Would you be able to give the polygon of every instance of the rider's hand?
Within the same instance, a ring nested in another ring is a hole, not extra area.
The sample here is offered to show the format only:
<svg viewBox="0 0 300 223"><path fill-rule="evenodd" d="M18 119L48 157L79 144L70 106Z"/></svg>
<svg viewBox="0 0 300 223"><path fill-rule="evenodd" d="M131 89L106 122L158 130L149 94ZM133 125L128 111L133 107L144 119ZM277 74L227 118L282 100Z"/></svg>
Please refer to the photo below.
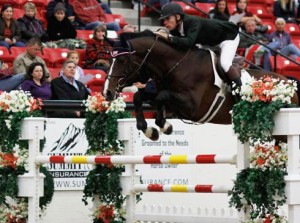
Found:
<svg viewBox="0 0 300 223"><path fill-rule="evenodd" d="M166 39L164 40L169 40L169 35L167 33L163 32L155 32L153 33L161 38Z"/></svg>

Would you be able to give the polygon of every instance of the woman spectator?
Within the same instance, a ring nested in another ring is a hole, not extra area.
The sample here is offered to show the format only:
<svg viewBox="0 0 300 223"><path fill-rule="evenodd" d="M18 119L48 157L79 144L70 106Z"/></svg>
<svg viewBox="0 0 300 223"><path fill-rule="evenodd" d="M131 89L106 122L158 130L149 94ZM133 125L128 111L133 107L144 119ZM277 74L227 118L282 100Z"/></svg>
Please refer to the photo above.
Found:
<svg viewBox="0 0 300 223"><path fill-rule="evenodd" d="M243 27L245 23L248 19L254 19L257 25L261 25L261 19L247 10L247 0L237 0L236 5L236 11L231 15L235 16L240 15L241 17L239 21L236 23L240 26ZM262 31L267 31L267 27L264 28L266 29Z"/></svg>
<svg viewBox="0 0 300 223"><path fill-rule="evenodd" d="M70 21L66 16L65 12L66 10L63 4L62 3L58 3L55 7L54 11L54 15L49 18L48 23L47 30L49 38L49 40L53 41L70 38L71 39L75 39L77 34L76 30L75 29L72 25Z"/></svg>
<svg viewBox="0 0 300 223"><path fill-rule="evenodd" d="M106 26L104 25L100 25L94 29L93 38L86 41L87 45L86 50L86 55L85 68L94 69L100 69L106 72L109 69L110 65L109 61L111 54L112 48L104 36L106 36L106 31L107 33Z"/></svg>
<svg viewBox="0 0 300 223"><path fill-rule="evenodd" d="M43 27L43 26L42 22L38 19L36 18L37 10L35 4L31 2L27 2L24 6L24 16L20 18L17 20L20 28L21 33L21 37L23 41L23 42L27 42L29 39L33 37L40 38L42 42L48 41L47 40L47 34Z"/></svg>
<svg viewBox="0 0 300 223"><path fill-rule="evenodd" d="M29 91L34 98L39 98L45 100L51 99L52 94L51 91L49 83L46 80L46 74L45 69L43 64L39 62L33 62L29 67L25 76L25 80L23 81L21 85L21 89L25 91Z"/></svg>
<svg viewBox="0 0 300 223"><path fill-rule="evenodd" d="M4 46L9 49L11 46L24 47L25 45L24 43L20 41L21 36L20 33L20 29L16 20L13 19L13 9L11 5L10 4L6 4L2 6L0 16L0 46Z"/></svg>
<svg viewBox="0 0 300 223"><path fill-rule="evenodd" d="M273 14L275 17L279 17L284 19L287 23L296 23L296 11L295 4L294 0L277 0L279 1L275 1L273 7Z"/></svg>
<svg viewBox="0 0 300 223"><path fill-rule="evenodd" d="M215 4L215 8L211 10L210 9L209 16L211 19L215 19L227 21L229 20L230 15L227 4L226 0L217 0Z"/></svg>

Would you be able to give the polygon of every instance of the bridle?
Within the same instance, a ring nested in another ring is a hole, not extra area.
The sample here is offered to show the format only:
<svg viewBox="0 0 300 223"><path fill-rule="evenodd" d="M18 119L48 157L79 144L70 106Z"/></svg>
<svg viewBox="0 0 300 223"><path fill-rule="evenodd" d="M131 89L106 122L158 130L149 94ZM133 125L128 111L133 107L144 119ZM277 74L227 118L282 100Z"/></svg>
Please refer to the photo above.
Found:
<svg viewBox="0 0 300 223"><path fill-rule="evenodd" d="M147 49L147 53L145 55L143 59L140 63L135 61L131 59L131 56L135 54L136 52L137 51L118 53L120 54L114 55L112 55L113 60L114 60L118 57L124 55L128 55L130 62L137 65L138 67L136 70L129 74L130 73L123 72L122 74L118 75L113 75L109 73L105 78L109 80L112 77L120 77L120 78L115 89L118 94L122 88L128 84L130 77L135 76L139 73L142 68L153 49L157 42L159 38L160 37L156 36L155 40L151 46L151 47ZM172 66L164 76L164 78L165 78L176 69L185 58L186 58L190 51L190 48L181 59Z"/></svg>

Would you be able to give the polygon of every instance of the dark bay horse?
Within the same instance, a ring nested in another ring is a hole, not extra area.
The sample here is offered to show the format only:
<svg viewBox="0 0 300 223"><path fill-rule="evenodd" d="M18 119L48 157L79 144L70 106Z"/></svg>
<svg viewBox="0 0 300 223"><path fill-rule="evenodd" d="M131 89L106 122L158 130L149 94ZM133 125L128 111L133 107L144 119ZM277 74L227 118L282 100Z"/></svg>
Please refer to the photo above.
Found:
<svg viewBox="0 0 300 223"><path fill-rule="evenodd" d="M223 103L218 110L210 106L216 101L216 95L220 92L220 88L214 85L215 78L213 74L212 60L207 50L191 49L187 51L174 48L170 44L163 40L159 39L151 31L145 31L140 33L123 33L120 37L120 43L123 50L117 54L114 58L103 89L103 94L108 100L114 98L116 91L120 92L124 86L137 80L139 74L142 68L146 66L152 74L158 88L158 92L154 102L156 109L156 116L155 123L160 129L160 131L166 134L171 134L172 130L172 125L165 119L165 110L166 108L176 115L181 119L189 120L193 122L199 122L205 116L211 111L211 115L216 111L209 121L210 123L221 124L231 124L231 112L234 102L231 92L226 91ZM153 140L157 140L159 136L158 130L153 127L148 127L143 114L141 94L139 92L134 95L134 102L137 124L138 129L143 131L146 136ZM257 78L267 75L277 78L287 80L285 76L270 72L258 70L248 70L249 74ZM298 104L298 97L296 94L292 100L294 104ZM218 103L214 106L217 107Z"/></svg>

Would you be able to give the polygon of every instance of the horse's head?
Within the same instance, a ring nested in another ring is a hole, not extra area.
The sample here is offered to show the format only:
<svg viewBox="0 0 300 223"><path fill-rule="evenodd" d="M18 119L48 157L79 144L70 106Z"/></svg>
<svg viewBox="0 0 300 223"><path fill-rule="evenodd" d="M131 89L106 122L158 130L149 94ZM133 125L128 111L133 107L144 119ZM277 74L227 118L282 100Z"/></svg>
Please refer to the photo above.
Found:
<svg viewBox="0 0 300 223"><path fill-rule="evenodd" d="M137 33L122 33L120 36L120 41L115 42L113 49L111 66L106 78L103 90L103 95L107 100L111 100L115 99L118 93L122 91L123 88L130 85L135 82L138 78L140 70L144 64L143 58L140 57L132 46L129 40L135 38L142 37L140 36L145 36L145 31L141 34ZM149 31L148 35L154 36L152 32Z"/></svg>

